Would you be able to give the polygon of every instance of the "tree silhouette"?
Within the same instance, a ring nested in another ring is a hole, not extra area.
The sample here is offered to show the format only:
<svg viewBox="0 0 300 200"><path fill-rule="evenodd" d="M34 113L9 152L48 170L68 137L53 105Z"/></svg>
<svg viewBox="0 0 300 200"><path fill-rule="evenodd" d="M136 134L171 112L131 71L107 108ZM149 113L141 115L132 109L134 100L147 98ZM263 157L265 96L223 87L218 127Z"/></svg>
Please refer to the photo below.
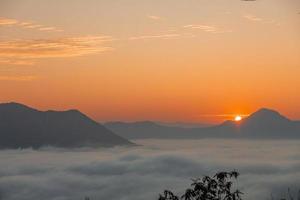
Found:
<svg viewBox="0 0 300 200"><path fill-rule="evenodd" d="M242 193L238 190L232 191L232 186L233 184L232 179L237 179L239 173L235 171L230 172L220 172L216 174L212 177L208 176L204 176L203 178L194 179L190 189L189 187L181 197L174 195L174 193L168 190L165 190L164 193L159 195L159 200L180 200L178 199L185 200L241 200Z"/></svg>
<svg viewBox="0 0 300 200"><path fill-rule="evenodd" d="M172 192L168 190L164 190L163 194L159 194L158 200L242 200L243 193L239 189L233 190L232 188L233 184L232 180L236 180L240 174L234 170L230 172L220 172L211 177L209 176L205 176L201 178L196 179L192 179L193 183L191 184L191 188L186 189L185 193L181 197L177 196ZM300 189L298 192L298 197L293 197L289 188L288 191L288 198L279 198L279 200L300 200ZM90 197L85 197L84 200L90 200ZM275 200L272 194L271 195L271 200Z"/></svg>

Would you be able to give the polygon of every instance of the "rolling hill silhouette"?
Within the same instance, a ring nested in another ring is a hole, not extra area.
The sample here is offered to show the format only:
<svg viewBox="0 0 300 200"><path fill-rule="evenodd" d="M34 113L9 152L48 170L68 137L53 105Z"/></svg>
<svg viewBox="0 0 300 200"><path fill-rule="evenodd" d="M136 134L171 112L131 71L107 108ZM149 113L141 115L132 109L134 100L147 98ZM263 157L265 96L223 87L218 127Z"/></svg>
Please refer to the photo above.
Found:
<svg viewBox="0 0 300 200"><path fill-rule="evenodd" d="M300 138L300 122L290 120L276 111L270 109L262 108L249 116L238 122L232 121L226 121L221 124L220 125L202 128L194 128L174 127L158 125L153 122L138 122L132 123L114 122L106 123L105 126L121 136L130 139L157 138L188 138L192 139L199 138L262 138L278 139L280 138L284 139L295 138Z"/></svg>
<svg viewBox="0 0 300 200"><path fill-rule="evenodd" d="M113 130L116 134L121 135L125 138L137 139L150 138L181 138L183 134L184 134L191 129L181 127L177 127L161 125L154 122L148 121L143 121L139 122L128 123L124 122L109 122L104 124L104 126L111 130Z"/></svg>
<svg viewBox="0 0 300 200"><path fill-rule="evenodd" d="M117 145L134 145L130 142L115 134L111 131L86 116L77 110L59 111L39 111L21 104L15 103L5 103L0 105L0 148L26 148L30 147L35 148L39 148L43 146L52 146L68 148L79 147L109 147Z"/></svg>

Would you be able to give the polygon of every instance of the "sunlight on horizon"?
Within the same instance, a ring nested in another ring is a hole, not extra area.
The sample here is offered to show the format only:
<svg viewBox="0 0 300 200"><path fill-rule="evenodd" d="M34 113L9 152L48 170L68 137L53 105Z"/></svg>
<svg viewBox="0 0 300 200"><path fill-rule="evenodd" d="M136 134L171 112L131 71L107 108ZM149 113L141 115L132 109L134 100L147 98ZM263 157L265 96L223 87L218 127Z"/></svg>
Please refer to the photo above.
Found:
<svg viewBox="0 0 300 200"><path fill-rule="evenodd" d="M236 121L241 121L242 119L243 118L239 115L238 115L233 119Z"/></svg>

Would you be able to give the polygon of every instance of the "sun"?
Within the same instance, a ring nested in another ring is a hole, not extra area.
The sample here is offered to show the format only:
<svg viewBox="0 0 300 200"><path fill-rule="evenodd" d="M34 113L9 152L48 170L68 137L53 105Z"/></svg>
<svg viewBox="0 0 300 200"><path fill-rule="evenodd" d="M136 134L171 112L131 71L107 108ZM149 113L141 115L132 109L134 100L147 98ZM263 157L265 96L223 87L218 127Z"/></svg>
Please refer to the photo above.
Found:
<svg viewBox="0 0 300 200"><path fill-rule="evenodd" d="M238 116L235 116L234 120L237 121L243 120L242 119L242 117L240 115L236 115Z"/></svg>

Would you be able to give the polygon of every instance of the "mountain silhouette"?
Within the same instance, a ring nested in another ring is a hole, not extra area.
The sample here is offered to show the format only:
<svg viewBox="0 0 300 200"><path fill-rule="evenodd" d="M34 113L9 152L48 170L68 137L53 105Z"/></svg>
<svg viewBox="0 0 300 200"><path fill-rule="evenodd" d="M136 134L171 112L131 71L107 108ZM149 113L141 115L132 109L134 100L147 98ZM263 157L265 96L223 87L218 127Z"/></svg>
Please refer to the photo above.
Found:
<svg viewBox="0 0 300 200"><path fill-rule="evenodd" d="M191 139L204 138L254 138L261 139L265 138L276 139L282 138L283 139L300 138L300 122L290 120L282 115L278 112L267 108L262 108L249 116L238 122L228 120L218 125L209 127L199 128L174 127L159 125L153 122L136 122L132 123L114 122L106 123L105 126L119 135L129 139L158 138L187 138Z"/></svg>
<svg viewBox="0 0 300 200"><path fill-rule="evenodd" d="M154 122L148 121L142 121L138 122L129 123L123 122L109 122L104 124L104 126L125 138L135 139L152 138L178 138L182 137L182 133L183 134L190 129L181 127L177 127L171 126L161 125Z"/></svg>
<svg viewBox="0 0 300 200"><path fill-rule="evenodd" d="M252 114L248 117L241 121L238 131L244 135L250 137L257 137L257 138L261 137L284 138L291 138L300 137L300 122L290 120L276 111L264 108Z"/></svg>
<svg viewBox="0 0 300 200"><path fill-rule="evenodd" d="M89 118L77 110L59 111L40 111L18 103L4 103L0 105L0 148L26 148L30 147L35 148L39 148L43 146L52 146L68 148L79 147L109 147L117 145L131 145L134 144L115 134L103 126Z"/></svg>

